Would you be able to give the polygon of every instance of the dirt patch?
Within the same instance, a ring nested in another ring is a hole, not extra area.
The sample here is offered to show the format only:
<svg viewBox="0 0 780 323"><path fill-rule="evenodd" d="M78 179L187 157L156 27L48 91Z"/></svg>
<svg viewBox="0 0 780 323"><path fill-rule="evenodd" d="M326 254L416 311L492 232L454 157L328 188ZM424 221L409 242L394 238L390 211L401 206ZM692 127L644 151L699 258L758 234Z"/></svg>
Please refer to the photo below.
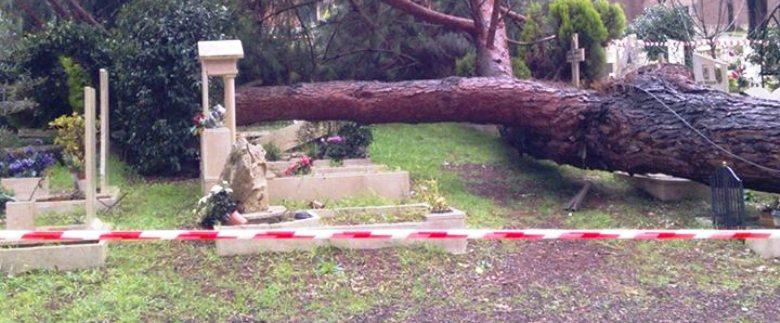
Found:
<svg viewBox="0 0 780 323"><path fill-rule="evenodd" d="M514 199L520 199L534 196L533 182L518 177L516 173L505 167L496 165L474 164L464 164L462 165L446 165L445 169L459 173L461 177L467 185L470 192L476 195L485 197L489 197L500 203L504 204Z"/></svg>

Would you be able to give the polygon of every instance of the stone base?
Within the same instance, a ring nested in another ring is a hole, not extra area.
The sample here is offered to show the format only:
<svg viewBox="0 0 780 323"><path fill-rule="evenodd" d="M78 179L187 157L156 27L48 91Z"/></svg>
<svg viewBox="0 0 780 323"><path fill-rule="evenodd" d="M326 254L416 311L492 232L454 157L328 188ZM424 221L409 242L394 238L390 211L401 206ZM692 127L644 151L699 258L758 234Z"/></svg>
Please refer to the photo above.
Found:
<svg viewBox="0 0 780 323"><path fill-rule="evenodd" d="M287 210L287 208L283 206L278 206L270 205L267 211L242 214L250 223L257 223L276 219L280 220Z"/></svg>
<svg viewBox="0 0 780 323"><path fill-rule="evenodd" d="M694 199L707 200L711 199L711 192L708 186L697 182L661 174L634 175L630 176L624 173L616 172L616 176L626 179L629 183L661 201L676 201Z"/></svg>
<svg viewBox="0 0 780 323"><path fill-rule="evenodd" d="M315 174L303 176L294 176L280 177L268 179L268 190L271 202L278 203L283 200L337 200L342 198L373 194L386 198L398 200L407 197L410 191L410 180L409 173L405 171L396 171L392 172Z"/></svg>
<svg viewBox="0 0 780 323"><path fill-rule="evenodd" d="M746 239L745 244L752 250L757 254L763 258L767 259L772 258L776 258L780 257L780 239Z"/></svg>
<svg viewBox="0 0 780 323"><path fill-rule="evenodd" d="M220 240L216 241L217 253L221 256L246 255L255 254L259 252L284 252L306 250L311 250L320 246L332 245L339 248L352 249L375 249L424 243L440 247L447 252L454 254L462 254L466 252L468 242L467 239L428 240L424 241L402 240L368 240L346 239L344 240L255 240L249 241L227 240ZM354 230L397 229L460 229L465 228L465 213L454 209L449 213L427 214L424 222L382 223L378 224L331 226L321 226L321 217L318 213L322 213L326 218L340 212L340 210L326 209L324 210L308 210L314 215L312 218L281 223L222 227L226 229L234 229L238 228L255 229L310 228L325 229ZM346 208L348 213L360 209L366 212L377 211L377 215L388 212L393 212L393 208L414 207L418 205L410 206L387 206L360 208Z"/></svg>
<svg viewBox="0 0 780 323"><path fill-rule="evenodd" d="M82 199L80 200L48 201L32 201L10 202L6 203L6 229L17 229L22 230L33 229L35 226L35 218L36 214L49 213L61 214L74 212L85 207L86 200ZM119 189L115 187L110 187L111 194L98 194L97 210L104 210L118 203L119 195Z"/></svg>
<svg viewBox="0 0 780 323"><path fill-rule="evenodd" d="M225 166L231 150L231 137L230 130L223 126L222 128L204 129L201 135L201 162L200 169L203 194L206 195L214 184L218 183L221 173Z"/></svg>
<svg viewBox="0 0 780 323"><path fill-rule="evenodd" d="M41 245L30 242L13 244L9 243L0 243L0 272L13 275L29 271L41 269L63 271L104 267L107 255L108 243L104 241L87 242L75 244L45 244ZM103 229L107 228L97 219L89 228L94 229ZM75 227L52 227L45 230L79 229Z"/></svg>
<svg viewBox="0 0 780 323"><path fill-rule="evenodd" d="M51 201L36 201L36 207L39 212L46 212L65 213L72 212L85 205L86 199L81 199L79 200ZM97 194L97 210L104 210L118 203L120 195L120 189L114 186L110 186L105 194L101 192Z"/></svg>
<svg viewBox="0 0 780 323"><path fill-rule="evenodd" d="M30 177L28 178L4 178L0 179L0 186L7 190L11 190L14 194L14 198L18 201L25 201L30 200L30 196L33 199L44 197L49 195L49 187L48 182L45 178L37 177Z"/></svg>

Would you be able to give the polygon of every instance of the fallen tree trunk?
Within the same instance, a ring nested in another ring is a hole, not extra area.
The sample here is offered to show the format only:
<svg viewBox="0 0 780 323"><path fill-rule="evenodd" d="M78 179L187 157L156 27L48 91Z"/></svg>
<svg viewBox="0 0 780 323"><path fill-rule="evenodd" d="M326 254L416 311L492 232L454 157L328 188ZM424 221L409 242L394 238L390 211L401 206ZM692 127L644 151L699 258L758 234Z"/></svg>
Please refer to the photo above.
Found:
<svg viewBox="0 0 780 323"><path fill-rule="evenodd" d="M780 128L780 102L763 100L728 94L692 83L689 72L680 66L646 67L623 80L606 85L600 91L586 91L555 84L504 78L457 78L389 83L375 82L332 82L273 87L247 87L239 89L236 99L238 120L243 124L276 120L349 120L365 123L396 123L462 122L506 125L507 138L522 152L541 159L547 159L580 167L634 173L663 173L706 183L715 168L725 162L732 166L748 187L765 191L780 192ZM681 118L721 147L747 160L771 169L762 168L740 160L718 148L686 126ZM659 100L675 112L669 111Z"/></svg>

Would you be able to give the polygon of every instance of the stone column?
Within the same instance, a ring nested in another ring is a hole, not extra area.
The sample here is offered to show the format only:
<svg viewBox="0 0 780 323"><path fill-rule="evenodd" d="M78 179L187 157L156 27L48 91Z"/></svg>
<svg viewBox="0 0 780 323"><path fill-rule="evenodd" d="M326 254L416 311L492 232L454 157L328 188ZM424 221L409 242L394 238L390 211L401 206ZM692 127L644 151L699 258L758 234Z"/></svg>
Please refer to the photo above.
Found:
<svg viewBox="0 0 780 323"><path fill-rule="evenodd" d="M226 112L225 118L225 122L226 126L230 129L231 137L231 143L236 142L236 128L235 105L235 80L236 74L223 76L224 88L224 100Z"/></svg>
<svg viewBox="0 0 780 323"><path fill-rule="evenodd" d="M96 216L96 201L95 178L96 173L95 160L95 151L96 139L95 134L96 92L94 88L89 87L85 87L84 91L85 113L84 165L86 178L85 193L86 199L85 203L86 217L85 223L92 223Z"/></svg>
<svg viewBox="0 0 780 323"><path fill-rule="evenodd" d="M204 116L208 115L209 109L209 81L207 72L205 67L203 65L202 67L202 108L203 114Z"/></svg>
<svg viewBox="0 0 780 323"><path fill-rule="evenodd" d="M109 117L109 98L108 73L106 69L100 69L99 76L100 74L100 171L100 193L108 193L108 165L107 165L109 146Z"/></svg>

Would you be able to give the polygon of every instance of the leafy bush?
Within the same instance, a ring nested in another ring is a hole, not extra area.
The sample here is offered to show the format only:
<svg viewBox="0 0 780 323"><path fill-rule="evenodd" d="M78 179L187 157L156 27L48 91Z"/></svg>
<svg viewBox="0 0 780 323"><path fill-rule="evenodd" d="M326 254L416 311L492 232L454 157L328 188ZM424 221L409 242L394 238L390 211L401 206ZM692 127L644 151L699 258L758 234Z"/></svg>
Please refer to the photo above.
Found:
<svg viewBox="0 0 780 323"><path fill-rule="evenodd" d="M6 190L2 187L0 187L0 219L4 219L5 206L7 202L9 202L14 201L13 194L13 192Z"/></svg>
<svg viewBox="0 0 780 323"><path fill-rule="evenodd" d="M269 161L276 161L280 160L281 156L282 153L280 148L275 144L271 142L272 143L263 144L262 146L266 153L266 160Z"/></svg>
<svg viewBox="0 0 780 323"><path fill-rule="evenodd" d="M752 45L753 52L748 59L751 62L762 66L762 72L764 75L764 86L772 89L780 87L780 25L770 26L766 28L765 33L754 35L756 39L762 40L766 42L765 44L757 42Z"/></svg>
<svg viewBox="0 0 780 323"><path fill-rule="evenodd" d="M574 33L578 33L580 48L585 48L586 54L586 60L584 64L584 75L586 79L595 80L601 75L606 61L606 54L603 46L611 39L621 36L625 28L625 17L621 8L618 4L610 4L603 0L596 0L596 4L590 0L553 0L549 6L549 22L556 32L557 38L557 45L553 49L550 57L559 67L561 62L565 62L567 53L571 48L571 38ZM568 75L569 71L565 68L558 68L562 75Z"/></svg>
<svg viewBox="0 0 780 323"><path fill-rule="evenodd" d="M431 212L436 213L442 213L449 212L450 208L445 198L440 193L438 182L433 179L419 182L415 185L414 192L418 197L421 200L428 204L431 209Z"/></svg>
<svg viewBox="0 0 780 323"><path fill-rule="evenodd" d="M208 39L213 40L226 38L231 19L230 11L218 0L137 0L124 6L117 18L117 28L124 44L116 53L114 71L118 105L112 119L116 131L113 135L124 149L130 164L143 174L173 174L188 169L196 169L198 154L195 137L190 135L191 118L200 110L200 69L197 57L196 41Z"/></svg>
<svg viewBox="0 0 780 323"><path fill-rule="evenodd" d="M642 15L638 16L629 27L629 33L635 33L638 38L646 41L659 42L664 42L668 40L689 41L695 36L694 23L690 15L686 9L682 7L672 7L661 5L657 5L645 9ZM666 46L649 46L645 48L651 58L657 58L659 54L668 55Z"/></svg>
<svg viewBox="0 0 780 323"><path fill-rule="evenodd" d="M51 21L38 32L26 35L12 54L10 58L16 62L22 71L33 79L42 79L41 84L36 84L32 90L32 97L39 107L26 114L22 114L15 119L28 126L43 126L57 117L82 109L81 100L69 100L73 97L80 97L83 90L79 84L90 84L100 68L111 66L111 56L117 44L110 35L93 26L66 21ZM65 62L61 61L60 57L66 57Z"/></svg>
<svg viewBox="0 0 780 323"><path fill-rule="evenodd" d="M22 152L6 154L3 158L0 158L0 177L13 177L17 178L24 177L42 177L46 169L54 164L56 160L51 153L38 152L29 147L25 148Z"/></svg>
<svg viewBox="0 0 780 323"><path fill-rule="evenodd" d="M324 145L324 155L337 163L341 163L342 159L353 158L365 158L367 154L367 148L373 140L373 136L369 128L356 123L348 122L342 125L337 134L326 138L323 143Z"/></svg>
<svg viewBox="0 0 780 323"><path fill-rule="evenodd" d="M68 102L74 112L83 113L84 101L83 95L85 86L91 85L91 81L86 74L86 71L76 62L72 58L65 56L60 56L59 61L66 75L68 94Z"/></svg>
<svg viewBox="0 0 780 323"><path fill-rule="evenodd" d="M71 116L64 115L51 122L50 126L56 130L56 135L54 140L54 144L62 147L62 157L65 164L72 173L82 173L84 165L84 149L85 121L82 116L74 112Z"/></svg>

